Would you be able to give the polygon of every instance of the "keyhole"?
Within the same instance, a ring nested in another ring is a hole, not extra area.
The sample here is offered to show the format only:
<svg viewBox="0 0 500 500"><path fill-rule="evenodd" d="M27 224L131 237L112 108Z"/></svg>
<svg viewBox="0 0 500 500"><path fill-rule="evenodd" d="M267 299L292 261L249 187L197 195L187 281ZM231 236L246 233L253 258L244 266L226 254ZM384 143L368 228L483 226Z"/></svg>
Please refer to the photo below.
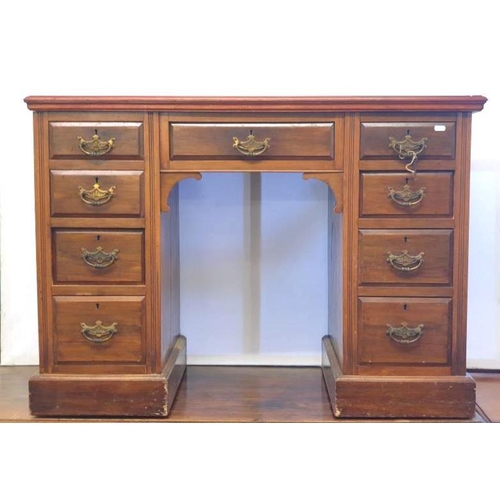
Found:
<svg viewBox="0 0 500 500"><path fill-rule="evenodd" d="M97 241L100 241L101 236L99 235L97 235L96 238Z"/></svg>
<svg viewBox="0 0 500 500"><path fill-rule="evenodd" d="M95 129L95 135L98 135L98 131L99 130Z"/></svg>
<svg viewBox="0 0 500 500"><path fill-rule="evenodd" d="M95 177L95 183L98 184L99 184L99 178L97 177Z"/></svg>
<svg viewBox="0 0 500 500"><path fill-rule="evenodd" d="M406 312L408 308L408 305L407 304L403 304L403 308Z"/></svg>
<svg viewBox="0 0 500 500"><path fill-rule="evenodd" d="M407 135L410 135L410 131L409 128L407 131ZM96 133L97 133L97 132L96 131Z"/></svg>
<svg viewBox="0 0 500 500"><path fill-rule="evenodd" d="M253 131L254 130L250 129L250 135L253 135Z"/></svg>
<svg viewBox="0 0 500 500"><path fill-rule="evenodd" d="M96 310L99 310L100 306L99 302L98 304L97 302L95 305Z"/></svg>
<svg viewBox="0 0 500 500"><path fill-rule="evenodd" d="M408 238L406 235L404 238L404 243L407 243L408 242Z"/></svg>
<svg viewBox="0 0 500 500"><path fill-rule="evenodd" d="M408 178L405 178L405 184L408 184L409 180Z"/></svg>

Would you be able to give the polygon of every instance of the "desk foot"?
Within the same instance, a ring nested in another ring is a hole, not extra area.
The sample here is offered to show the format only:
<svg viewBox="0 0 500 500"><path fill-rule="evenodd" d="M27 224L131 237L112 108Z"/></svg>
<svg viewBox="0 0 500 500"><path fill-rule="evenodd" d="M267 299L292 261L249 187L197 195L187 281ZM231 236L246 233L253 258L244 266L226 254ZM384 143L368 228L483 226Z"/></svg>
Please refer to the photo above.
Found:
<svg viewBox="0 0 500 500"><path fill-rule="evenodd" d="M326 335L323 339L323 355L322 370L334 415L338 418L426 418L471 419L475 413L475 382L470 376L374 376L344 375L336 354L330 337Z"/></svg>
<svg viewBox="0 0 500 500"><path fill-rule="evenodd" d="M30 410L33 415L45 417L166 417L169 413L186 367L186 337L178 336L170 353L161 374L133 375L78 375L44 374L33 376L29 382L29 394Z"/></svg>

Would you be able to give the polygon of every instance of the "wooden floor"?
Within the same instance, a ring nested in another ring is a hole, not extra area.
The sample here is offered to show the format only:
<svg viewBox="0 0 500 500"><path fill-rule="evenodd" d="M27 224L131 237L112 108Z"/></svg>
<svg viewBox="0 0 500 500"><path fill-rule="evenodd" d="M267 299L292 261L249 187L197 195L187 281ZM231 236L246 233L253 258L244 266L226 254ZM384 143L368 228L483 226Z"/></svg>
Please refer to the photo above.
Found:
<svg viewBox="0 0 500 500"><path fill-rule="evenodd" d="M287 367L253 367L189 366L182 382L171 413L167 419L156 419L157 422L323 422L340 423L354 420L334 419L324 384L320 368L312 367L291 368ZM28 379L38 371L37 367L0 367L0 422L23 422L74 421L78 419L40 419L30 415L28 404ZM477 412L475 418L465 422L500 422L500 374L482 374L472 374L477 383ZM107 419L114 422L118 419Z"/></svg>

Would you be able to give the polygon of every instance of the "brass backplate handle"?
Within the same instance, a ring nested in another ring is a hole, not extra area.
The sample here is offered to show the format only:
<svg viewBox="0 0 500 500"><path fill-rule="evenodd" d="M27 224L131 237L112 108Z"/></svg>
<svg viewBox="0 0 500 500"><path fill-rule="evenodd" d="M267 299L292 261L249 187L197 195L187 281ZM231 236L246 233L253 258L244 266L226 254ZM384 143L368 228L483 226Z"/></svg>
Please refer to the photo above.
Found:
<svg viewBox="0 0 500 500"><path fill-rule="evenodd" d="M420 339L423 334L424 324L421 324L415 327L409 327L407 322L402 322L399 327L394 327L388 323L386 326L387 327L386 334L389 335L392 340L400 344L411 344L415 342Z"/></svg>
<svg viewBox="0 0 500 500"><path fill-rule="evenodd" d="M416 255L410 255L407 250L403 250L400 254L396 255L391 252L387 252L387 256L386 261L394 268L399 271L408 272L414 271L420 267L424 261L424 257L425 253L421 252Z"/></svg>
<svg viewBox="0 0 500 500"><path fill-rule="evenodd" d="M115 322L108 326L104 326L101 321L97 320L93 326L90 326L85 323L80 323L82 335L89 341L95 343L102 343L110 340L118 331L118 323Z"/></svg>
<svg viewBox="0 0 500 500"><path fill-rule="evenodd" d="M252 157L260 155L266 151L270 146L270 138L267 138L262 141L256 140L253 134L250 134L245 141L240 141L237 137L233 137L233 148L237 149L241 153L247 156Z"/></svg>
<svg viewBox="0 0 500 500"><path fill-rule="evenodd" d="M387 196L392 199L392 201L398 205L405 207L409 207L414 206L420 203L424 199L425 195L425 186L415 191L412 191L411 187L406 183L400 191L395 191L392 187L388 187L389 192Z"/></svg>
<svg viewBox="0 0 500 500"><path fill-rule="evenodd" d="M88 190L85 189L81 186L78 187L78 191L79 195L83 202L90 205L95 206L100 206L105 204L109 202L115 195L116 186L113 186L106 190L101 190L99 183L95 183L92 189Z"/></svg>
<svg viewBox="0 0 500 500"><path fill-rule="evenodd" d="M418 159L418 155L427 147L427 138L423 138L418 141L413 141L411 135L407 134L402 141L398 141L392 137L389 137L389 148L393 149L398 155L400 159L405 160L410 159L410 162L405 165L406 170L414 174L417 170L415 168L411 168L416 160Z"/></svg>
<svg viewBox="0 0 500 500"><path fill-rule="evenodd" d="M110 252L105 252L102 247L98 246L95 251L89 251L85 248L81 248L83 261L88 265L96 269L101 269L106 268L113 264L118 258L119 249L115 249Z"/></svg>
<svg viewBox="0 0 500 500"><path fill-rule="evenodd" d="M114 148L115 138L112 138L106 141L102 141L97 133L93 135L92 140L85 140L82 136L78 136L79 146L80 150L87 155L92 156L102 156L108 153Z"/></svg>

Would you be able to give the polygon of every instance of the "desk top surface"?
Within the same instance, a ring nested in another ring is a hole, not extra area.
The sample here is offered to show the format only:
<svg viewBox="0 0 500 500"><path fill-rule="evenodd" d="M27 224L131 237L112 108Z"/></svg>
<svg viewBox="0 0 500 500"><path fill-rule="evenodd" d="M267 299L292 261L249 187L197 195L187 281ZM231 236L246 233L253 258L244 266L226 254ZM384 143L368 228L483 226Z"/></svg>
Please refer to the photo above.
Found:
<svg viewBox="0 0 500 500"><path fill-rule="evenodd" d="M265 96L239 97L165 96L29 96L25 100L29 109L35 111L130 111L199 112L371 112L402 111L441 112L459 111L472 112L481 110L487 99L479 95L471 96L313 96L301 97L285 96L275 97Z"/></svg>

